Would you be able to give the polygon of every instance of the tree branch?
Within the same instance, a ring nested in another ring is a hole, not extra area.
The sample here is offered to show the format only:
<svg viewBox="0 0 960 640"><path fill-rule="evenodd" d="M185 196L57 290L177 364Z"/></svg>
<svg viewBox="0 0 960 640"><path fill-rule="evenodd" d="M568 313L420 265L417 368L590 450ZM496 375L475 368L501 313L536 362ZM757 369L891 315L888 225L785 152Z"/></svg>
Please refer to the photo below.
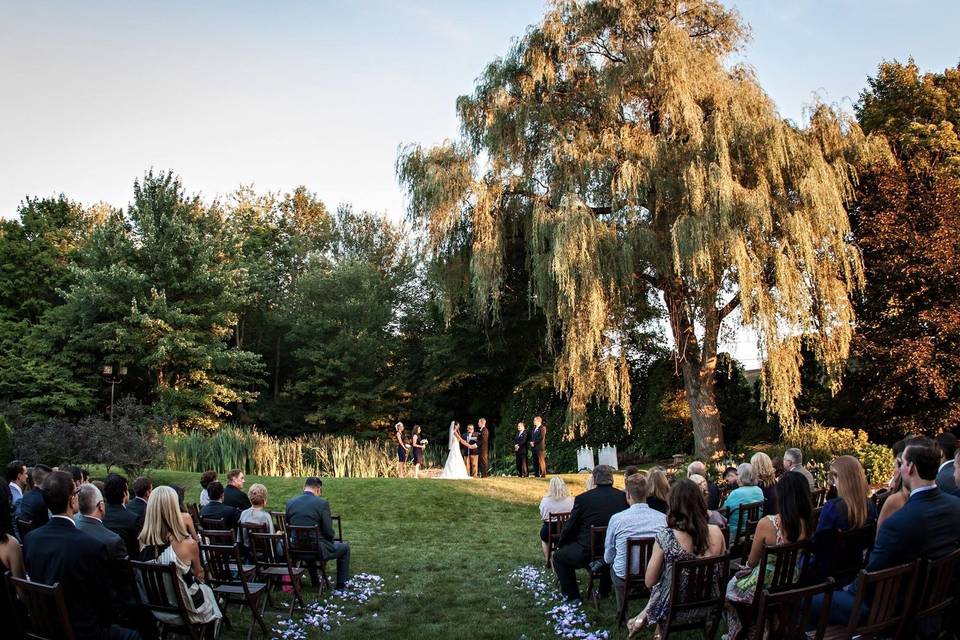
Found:
<svg viewBox="0 0 960 640"><path fill-rule="evenodd" d="M721 321L728 315L737 308L740 304L740 295L738 292L734 297L718 310L719 319Z"/></svg>

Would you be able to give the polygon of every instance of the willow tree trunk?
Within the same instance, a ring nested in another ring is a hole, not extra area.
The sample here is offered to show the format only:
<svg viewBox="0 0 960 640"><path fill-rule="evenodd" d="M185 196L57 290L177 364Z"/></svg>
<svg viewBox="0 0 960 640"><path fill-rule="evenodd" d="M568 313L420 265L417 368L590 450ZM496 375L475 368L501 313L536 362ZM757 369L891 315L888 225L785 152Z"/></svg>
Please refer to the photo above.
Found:
<svg viewBox="0 0 960 640"><path fill-rule="evenodd" d="M716 359L713 357L713 366L699 367L690 361L680 362L688 404L690 408L697 456L702 459L708 459L715 453L724 449L723 430L715 395L715 373Z"/></svg>

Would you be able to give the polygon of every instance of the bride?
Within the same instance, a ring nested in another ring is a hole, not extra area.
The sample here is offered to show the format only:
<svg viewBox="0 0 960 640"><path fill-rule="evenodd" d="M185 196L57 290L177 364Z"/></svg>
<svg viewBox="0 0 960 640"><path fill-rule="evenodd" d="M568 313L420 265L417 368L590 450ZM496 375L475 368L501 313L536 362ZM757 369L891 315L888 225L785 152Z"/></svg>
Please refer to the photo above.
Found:
<svg viewBox="0 0 960 640"><path fill-rule="evenodd" d="M448 441L449 452L443 470L437 479L471 479L467 472L466 467L460 449L460 444L463 442L458 432L458 423L454 420L450 425Z"/></svg>

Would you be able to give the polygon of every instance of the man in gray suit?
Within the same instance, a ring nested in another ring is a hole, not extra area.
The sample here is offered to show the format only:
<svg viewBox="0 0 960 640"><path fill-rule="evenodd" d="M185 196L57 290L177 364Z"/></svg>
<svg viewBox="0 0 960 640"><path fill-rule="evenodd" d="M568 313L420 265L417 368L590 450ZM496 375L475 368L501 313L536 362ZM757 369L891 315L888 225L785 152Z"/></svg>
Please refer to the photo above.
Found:
<svg viewBox="0 0 960 640"><path fill-rule="evenodd" d="M950 493L957 489L957 485L954 477L955 461L954 461L957 445L957 441L954 435L948 432L939 434L935 439L940 451L940 463L936 478L936 486L943 492Z"/></svg>
<svg viewBox="0 0 960 640"><path fill-rule="evenodd" d="M118 562L124 560L128 555L126 545L121 537L104 526L102 520L105 514L105 503L100 491L94 484L85 484L80 487L78 496L79 506L79 512L75 520L78 529L102 542L106 545L109 557Z"/></svg>
<svg viewBox="0 0 960 640"><path fill-rule="evenodd" d="M337 568L336 588L344 589L349 572L350 548L348 544L335 541L329 504L326 500L320 497L323 482L317 477L308 477L305 482L303 493L287 502L286 507L286 521L288 525L305 526L319 526L320 533L319 550L324 560L336 558ZM319 585L319 576L315 562L311 561L306 564L314 586Z"/></svg>

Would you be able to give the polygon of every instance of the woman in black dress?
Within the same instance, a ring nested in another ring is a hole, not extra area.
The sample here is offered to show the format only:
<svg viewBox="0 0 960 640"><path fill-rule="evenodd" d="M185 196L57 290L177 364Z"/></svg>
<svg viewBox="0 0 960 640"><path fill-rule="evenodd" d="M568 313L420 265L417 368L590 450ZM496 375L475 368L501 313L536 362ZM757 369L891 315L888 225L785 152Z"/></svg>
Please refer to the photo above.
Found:
<svg viewBox="0 0 960 640"><path fill-rule="evenodd" d="M397 454L398 458L397 465L397 477L404 477L404 464L406 463L407 455L407 451L403 436L404 430L404 426L402 422L398 422L395 426L395 439L397 443Z"/></svg>
<svg viewBox="0 0 960 640"><path fill-rule="evenodd" d="M414 425L412 429L411 442L413 462L415 474L415 478L419 478L419 469L423 462L423 451L426 441L421 439L421 427L418 425Z"/></svg>

